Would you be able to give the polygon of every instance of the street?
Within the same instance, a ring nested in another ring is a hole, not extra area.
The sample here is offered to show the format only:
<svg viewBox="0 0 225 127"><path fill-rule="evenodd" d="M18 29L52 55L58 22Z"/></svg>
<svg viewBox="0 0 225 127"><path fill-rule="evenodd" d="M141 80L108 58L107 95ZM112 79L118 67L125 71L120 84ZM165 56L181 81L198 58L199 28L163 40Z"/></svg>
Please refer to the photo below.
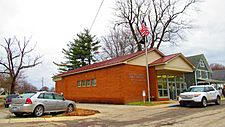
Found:
<svg viewBox="0 0 225 127"><path fill-rule="evenodd" d="M155 106L138 106L118 105L96 104L78 104L77 106L80 108L99 110L101 113L92 116L82 117L74 116L74 117L52 118L33 118L32 120L28 120L31 118L16 118L8 112L8 116L7 115L7 111L1 109L0 126L8 126L17 127L21 126L25 127L38 126L47 126L54 127L58 126L79 127L121 127L128 126L134 127L138 126L157 127L201 127L201 126L208 127L225 127L225 103L223 100L221 105L209 104L206 108L196 107L181 107L176 104L167 104ZM10 122L4 122L4 120L10 119ZM7 117L1 117L6 115Z"/></svg>

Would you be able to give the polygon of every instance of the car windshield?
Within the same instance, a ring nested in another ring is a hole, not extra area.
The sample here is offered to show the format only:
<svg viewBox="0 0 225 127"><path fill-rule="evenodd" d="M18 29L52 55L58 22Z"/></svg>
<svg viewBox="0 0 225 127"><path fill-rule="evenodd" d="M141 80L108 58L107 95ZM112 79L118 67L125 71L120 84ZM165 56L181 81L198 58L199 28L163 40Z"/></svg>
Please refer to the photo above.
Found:
<svg viewBox="0 0 225 127"><path fill-rule="evenodd" d="M20 97L25 98L30 98L36 93L25 93Z"/></svg>
<svg viewBox="0 0 225 127"><path fill-rule="evenodd" d="M186 91L189 92L204 92L204 87L191 87Z"/></svg>

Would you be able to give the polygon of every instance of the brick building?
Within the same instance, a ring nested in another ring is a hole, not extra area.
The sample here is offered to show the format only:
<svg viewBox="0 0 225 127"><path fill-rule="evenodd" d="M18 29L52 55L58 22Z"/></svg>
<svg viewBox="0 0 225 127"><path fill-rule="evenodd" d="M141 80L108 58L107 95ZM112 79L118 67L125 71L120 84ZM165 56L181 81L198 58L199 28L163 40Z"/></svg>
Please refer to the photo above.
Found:
<svg viewBox="0 0 225 127"><path fill-rule="evenodd" d="M55 84L55 90L59 93L63 93L65 98L77 101L78 102L85 102L108 103L115 103L124 104L130 102L139 101L143 100L142 94L143 90L147 93L146 66L146 59L144 50L139 52L115 58L101 62L90 65L84 66L84 67L59 74L53 77L53 79L56 83ZM193 72L194 66L180 53L166 56L157 49L149 49L147 57L148 59L149 76L150 82L150 92L152 100L164 100L175 99L178 94L187 87L184 79L184 73L189 72Z"/></svg>

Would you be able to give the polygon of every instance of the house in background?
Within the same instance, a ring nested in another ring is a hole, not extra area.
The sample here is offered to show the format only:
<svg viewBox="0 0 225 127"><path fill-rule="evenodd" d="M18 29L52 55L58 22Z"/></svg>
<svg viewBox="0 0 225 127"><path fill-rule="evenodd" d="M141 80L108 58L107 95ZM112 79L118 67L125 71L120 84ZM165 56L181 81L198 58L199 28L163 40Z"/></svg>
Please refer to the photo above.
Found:
<svg viewBox="0 0 225 127"><path fill-rule="evenodd" d="M212 74L212 78L216 80L217 80L217 89L219 87L224 88L225 86L225 70L214 70Z"/></svg>
<svg viewBox="0 0 225 127"><path fill-rule="evenodd" d="M198 54L200 55L189 56L191 57L186 57L195 67L194 72L185 73L185 80L188 86L188 87L193 85L200 84L215 84L215 85L223 83L223 81L217 80L212 77L213 72L212 71L207 61L207 60L203 54Z"/></svg>
<svg viewBox="0 0 225 127"><path fill-rule="evenodd" d="M225 81L225 70L214 70L212 74L212 78L218 80Z"/></svg>
<svg viewBox="0 0 225 127"><path fill-rule="evenodd" d="M52 78L55 82L55 89L57 93L62 93L66 99L74 100L78 102L85 102L108 103L118 103L123 104L131 102L139 101L143 101L142 93L145 91L147 97L148 87L146 77L146 58L145 51L140 51L135 53L119 57L85 66L77 69L68 71L57 75ZM152 48L153 49L149 49L147 54L149 75L150 83L150 95L152 100L163 100L176 99L176 97L181 91L187 87L184 78L184 73L193 72L194 66L180 53L168 55L164 55L163 53L156 49Z"/></svg>

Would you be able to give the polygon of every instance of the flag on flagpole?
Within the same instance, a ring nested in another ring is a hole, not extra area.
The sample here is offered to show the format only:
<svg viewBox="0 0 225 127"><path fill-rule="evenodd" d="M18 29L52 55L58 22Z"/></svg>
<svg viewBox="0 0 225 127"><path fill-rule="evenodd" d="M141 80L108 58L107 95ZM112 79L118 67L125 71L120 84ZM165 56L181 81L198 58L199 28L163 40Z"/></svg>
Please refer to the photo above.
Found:
<svg viewBox="0 0 225 127"><path fill-rule="evenodd" d="M141 26L140 32L142 37L144 36L148 36L149 34L149 32L145 22L143 20L142 24L142 28Z"/></svg>

